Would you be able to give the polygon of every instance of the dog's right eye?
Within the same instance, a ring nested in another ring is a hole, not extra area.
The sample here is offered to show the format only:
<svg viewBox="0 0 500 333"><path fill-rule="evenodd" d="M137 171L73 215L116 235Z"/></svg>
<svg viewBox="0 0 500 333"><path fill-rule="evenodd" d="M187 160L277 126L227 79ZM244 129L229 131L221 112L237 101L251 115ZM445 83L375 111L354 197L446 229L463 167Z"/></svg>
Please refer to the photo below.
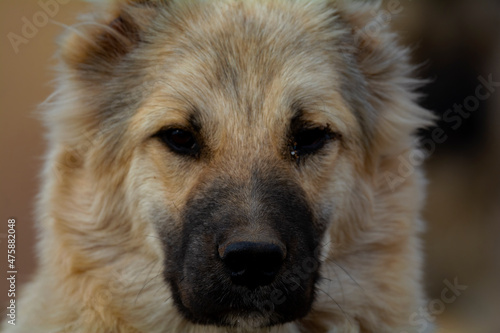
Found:
<svg viewBox="0 0 500 333"><path fill-rule="evenodd" d="M172 151L180 155L194 156L194 157L198 156L200 151L200 147L193 133L187 130L175 128L169 129L160 131L157 135Z"/></svg>

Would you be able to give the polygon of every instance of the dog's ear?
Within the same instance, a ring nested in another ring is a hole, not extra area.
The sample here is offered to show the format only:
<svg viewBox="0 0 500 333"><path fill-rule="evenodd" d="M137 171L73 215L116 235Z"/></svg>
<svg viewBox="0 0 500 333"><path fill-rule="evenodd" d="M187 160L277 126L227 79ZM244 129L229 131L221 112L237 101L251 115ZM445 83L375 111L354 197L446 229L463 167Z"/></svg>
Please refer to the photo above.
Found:
<svg viewBox="0 0 500 333"><path fill-rule="evenodd" d="M416 102L419 97L417 90L423 84L422 80L415 79L415 67L411 63L408 50L400 45L396 34L391 29L391 24L404 9L403 5L398 7L390 6L382 6L382 1L344 0L333 0L341 19L345 24L349 34L342 51L348 54L358 66L363 80L362 85L369 91L365 94L367 101L360 107L366 110L367 124L373 124L374 132L370 149L377 148L381 154L388 155L396 154L415 145L414 137L418 129L433 125L434 117L432 113L420 107Z"/></svg>
<svg viewBox="0 0 500 333"><path fill-rule="evenodd" d="M114 1L96 2L96 6L100 8L92 14L82 17L81 22L70 28L67 35L63 39L61 50L62 61L71 69L83 73L88 77L102 77L102 75L110 74L113 66L141 43L145 37L145 32L157 13L157 7L167 1L159 0L112 0Z"/></svg>
<svg viewBox="0 0 500 333"><path fill-rule="evenodd" d="M133 94L123 94L123 85L118 85L117 82L130 85L141 84L140 80L124 80L123 75L135 75L135 71L120 70L120 66L127 66L127 59L140 49L142 43L147 43L148 32L159 14L159 7L164 8L168 6L169 0L86 0L92 2L92 12L81 17L80 21L67 29L61 39L58 54L57 80L59 84L54 95L42 104L44 122L50 129L50 140L70 146L75 146L89 139L93 142L103 120L113 115L121 116L116 110L124 110L135 102Z"/></svg>

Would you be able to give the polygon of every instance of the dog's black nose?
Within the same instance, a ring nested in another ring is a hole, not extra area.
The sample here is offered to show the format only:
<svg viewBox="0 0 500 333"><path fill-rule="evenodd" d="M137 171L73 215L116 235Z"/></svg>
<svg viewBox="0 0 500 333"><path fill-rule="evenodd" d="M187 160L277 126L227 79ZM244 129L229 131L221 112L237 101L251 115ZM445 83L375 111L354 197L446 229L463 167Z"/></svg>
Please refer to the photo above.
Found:
<svg viewBox="0 0 500 333"><path fill-rule="evenodd" d="M273 243L241 241L227 244L221 248L219 246L219 254L229 272L230 272L233 283L246 286L250 288L254 288L272 283L282 264L286 255L285 247Z"/></svg>

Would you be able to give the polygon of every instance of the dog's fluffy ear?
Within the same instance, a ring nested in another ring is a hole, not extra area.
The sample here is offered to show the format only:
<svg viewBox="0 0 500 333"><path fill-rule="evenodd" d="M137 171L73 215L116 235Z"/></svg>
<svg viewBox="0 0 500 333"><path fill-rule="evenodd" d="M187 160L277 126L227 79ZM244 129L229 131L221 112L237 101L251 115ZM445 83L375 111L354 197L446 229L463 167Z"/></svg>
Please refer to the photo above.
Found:
<svg viewBox="0 0 500 333"><path fill-rule="evenodd" d="M64 63L72 70L79 71L87 76L102 78L102 76L111 72L114 65L142 42L144 38L144 32L157 12L156 8L161 0L127 0L97 1L93 0L97 5L99 9L92 14L82 17L81 22L71 28L63 40L61 50L61 56Z"/></svg>
<svg viewBox="0 0 500 333"><path fill-rule="evenodd" d="M390 23L404 7L399 7L391 13L388 8L384 8L381 1L369 1L335 0L341 19L346 23L350 31L349 52L358 64L367 90L367 105L362 106L368 113L369 123L376 124L371 149L375 148L383 155L389 155L398 154L402 151L415 146L414 136L418 129L432 126L434 121L432 113L420 107L416 102L419 97L417 90L424 82L415 78L414 66L410 65L409 51L399 45L396 34L390 30Z"/></svg>
<svg viewBox="0 0 500 333"><path fill-rule="evenodd" d="M147 42L147 33L159 12L157 7L161 4L168 4L170 0L92 0L92 13L82 16L80 21L67 29L60 42L57 80L59 84L56 91L41 107L46 125L50 130L50 140L59 143L64 143L70 146L76 145L95 135L103 118L111 113L110 108L123 110L132 103L133 96L129 94L119 94L124 89L109 81L130 82L140 84L140 80L124 80L120 75L127 75L131 72L117 70L130 54L140 48L141 43ZM102 97L114 98L117 103L110 103ZM96 93L108 90L100 96ZM92 95L94 98L85 98Z"/></svg>

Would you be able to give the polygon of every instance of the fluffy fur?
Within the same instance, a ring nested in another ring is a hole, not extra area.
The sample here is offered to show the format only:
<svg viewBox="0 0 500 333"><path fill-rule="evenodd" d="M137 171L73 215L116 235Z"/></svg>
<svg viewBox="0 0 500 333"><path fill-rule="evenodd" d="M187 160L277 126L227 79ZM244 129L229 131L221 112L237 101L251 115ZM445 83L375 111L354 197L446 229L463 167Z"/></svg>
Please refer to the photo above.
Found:
<svg viewBox="0 0 500 333"><path fill-rule="evenodd" d="M432 123L430 114L415 104L417 81L413 79L406 51L397 45L393 34L383 29L373 34L358 32L373 20L374 5L348 1L268 0L185 0L118 0L107 4L69 30L61 44L57 91L45 105L44 118L48 128L49 148L37 210L39 237L39 268L31 283L24 287L18 310L17 326L3 325L4 332L301 332L384 333L417 332L410 319L423 300L421 281L421 253L418 235L422 228L419 213L423 200L423 178L417 166L410 172L402 174L402 162L417 154L415 131ZM195 191L223 174L230 179L245 180L251 172L250 165L265 170L279 170L282 177L299 184L315 216L325 221L320 257L321 265L312 308L306 316L285 324L261 328L250 320L235 321L234 327L194 324L179 313L163 275L170 235L183 228L181 211ZM290 159L287 139L294 106L309 123L326 124L340 136L319 155L297 162ZM188 113L196 113L207 148L198 163L173 155L154 135L166 125L189 123Z"/></svg>

